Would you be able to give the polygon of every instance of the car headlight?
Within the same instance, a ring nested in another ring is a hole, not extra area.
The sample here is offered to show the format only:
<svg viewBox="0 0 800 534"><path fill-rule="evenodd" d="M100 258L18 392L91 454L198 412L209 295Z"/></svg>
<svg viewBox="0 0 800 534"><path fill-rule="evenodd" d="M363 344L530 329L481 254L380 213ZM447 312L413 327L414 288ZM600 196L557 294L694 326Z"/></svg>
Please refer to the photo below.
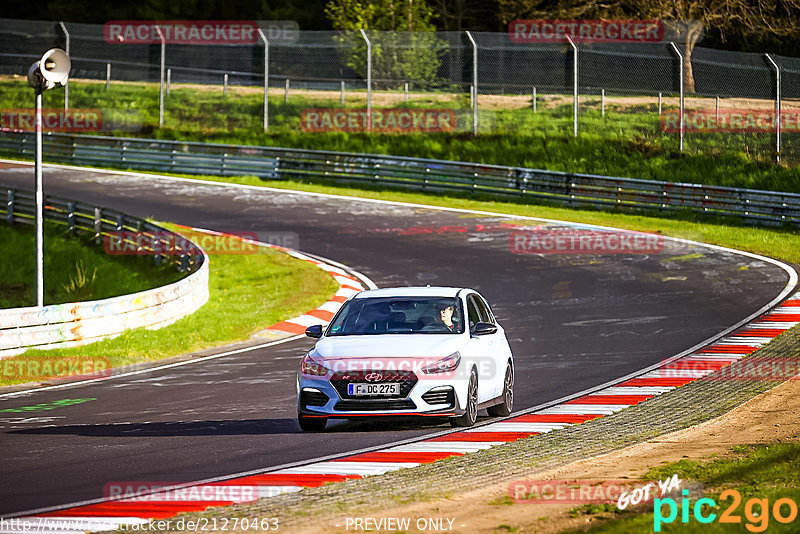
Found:
<svg viewBox="0 0 800 534"><path fill-rule="evenodd" d="M458 351L423 368L422 371L427 374L434 374L452 372L458 367L461 357L460 353Z"/></svg>
<svg viewBox="0 0 800 534"><path fill-rule="evenodd" d="M308 354L306 354L301 361L301 373L305 375L318 376L326 376L330 371L329 369L317 361Z"/></svg>

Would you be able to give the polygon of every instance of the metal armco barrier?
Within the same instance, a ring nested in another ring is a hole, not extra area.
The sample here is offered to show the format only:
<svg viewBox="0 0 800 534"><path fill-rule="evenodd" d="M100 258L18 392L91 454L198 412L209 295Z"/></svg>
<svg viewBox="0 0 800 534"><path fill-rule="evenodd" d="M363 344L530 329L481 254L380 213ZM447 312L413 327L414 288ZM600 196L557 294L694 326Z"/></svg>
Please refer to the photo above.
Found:
<svg viewBox="0 0 800 534"><path fill-rule="evenodd" d="M390 156L277 148L62 134L50 134L44 137L44 156L46 161L127 169L224 176L252 175L267 179L322 179L342 183L352 183L436 192L463 192L543 202L572 207L591 207L605 209L629 209L662 212L688 211L739 217L748 222L769 225L800 224L800 195L796 194L681 183L663 182L480 164ZM34 134L2 132L0 136L0 153L33 158Z"/></svg>
<svg viewBox="0 0 800 534"><path fill-rule="evenodd" d="M138 328L161 328L195 311L208 300L208 258L204 253L178 256L154 256L157 263L168 260L175 261L179 269L195 271L177 282L142 292L94 301L0 310L0 359L34 348L43 349L77 346L116 336L129 329ZM121 243L144 248L147 252L166 244L167 236L176 235L168 230L148 222L117 211L59 198L45 196L45 220L66 224L70 234L81 229L93 234L98 242L113 232L123 231L129 235ZM33 192L6 188L7 204L0 209L9 223L32 223L34 206ZM132 242L131 236L134 232L145 239Z"/></svg>

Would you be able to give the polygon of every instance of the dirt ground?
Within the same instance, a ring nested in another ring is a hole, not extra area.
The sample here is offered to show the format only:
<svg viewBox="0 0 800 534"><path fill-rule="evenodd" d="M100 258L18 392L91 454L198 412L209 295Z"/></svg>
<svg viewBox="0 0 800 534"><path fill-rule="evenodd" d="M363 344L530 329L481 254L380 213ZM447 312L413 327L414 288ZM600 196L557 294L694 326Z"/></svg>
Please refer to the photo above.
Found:
<svg viewBox="0 0 800 534"><path fill-rule="evenodd" d="M532 94L522 95L497 95L481 94L478 100L479 108L486 111L513 110L532 107ZM407 98L417 105L422 103L432 106L450 107L457 102L465 106L469 101L468 91L458 94L417 92L412 89ZM623 96L607 93L605 101L606 108L623 112L630 107L638 108L658 104L658 95L640 96ZM738 98L720 98L720 110L746 110L769 111L774 109L774 100ZM376 107L390 107L402 104L406 100L403 90L386 90L374 89L372 105ZM341 91L297 89L290 86L289 101L293 95L324 102L337 101L341 98ZM537 96L537 108L552 109L562 105L572 105L573 99L572 94L545 94L540 91ZM714 110L716 105L715 98L688 95L685 103L686 109ZM172 90L188 89L198 91L222 93L222 77L218 85L182 84L172 84ZM345 102L349 105L363 103L366 107L366 89L348 87L345 91ZM263 86L239 86L229 85L229 96L263 95ZM579 104L583 109L600 109L601 97L598 90L593 94L580 93ZM800 111L800 99L784 99L782 101L782 112L791 113ZM676 95L663 96L662 103L664 107L679 107L679 99ZM105 80L73 79L70 83L105 84ZM0 81L24 81L23 77L16 75L0 75ZM285 88L271 87L269 92L272 97L285 95ZM150 82L123 82L127 85L145 87L158 85ZM112 80L110 84L120 83Z"/></svg>
<svg viewBox="0 0 800 534"><path fill-rule="evenodd" d="M797 440L800 435L800 380L791 380L751 400L725 415L697 426L601 456L572 463L531 477L536 480L614 479L629 478L638 479L651 467L684 459L699 459L730 454L730 448L737 445ZM355 519L410 518L411 527L407 532L423 532L413 526L419 519L442 518L444 529L453 532L476 534L502 532L533 533L542 534L561 532L565 529L582 527L595 520L588 516L570 517L568 513L575 504L507 503L508 489L512 479L503 483L433 502L404 506L367 513L349 510L338 516L316 516L311 526L298 528L292 525L292 532L319 533L365 531L356 527ZM399 529L377 530L371 532L393 532Z"/></svg>

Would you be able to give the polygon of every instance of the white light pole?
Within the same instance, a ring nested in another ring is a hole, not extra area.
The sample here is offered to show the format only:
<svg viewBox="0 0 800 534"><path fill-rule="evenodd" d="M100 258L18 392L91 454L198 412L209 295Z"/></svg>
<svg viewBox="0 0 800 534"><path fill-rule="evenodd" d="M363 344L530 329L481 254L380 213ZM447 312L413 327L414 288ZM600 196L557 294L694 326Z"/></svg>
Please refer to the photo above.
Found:
<svg viewBox="0 0 800 534"><path fill-rule="evenodd" d="M473 50L473 73L471 96L473 111L473 136L477 136L478 132L478 47L476 42L470 32L466 31L466 35L471 43Z"/></svg>
<svg viewBox="0 0 800 534"><path fill-rule="evenodd" d="M164 119L164 103L165 81L165 47L166 41L161 29L157 24L155 28L160 39L161 43L160 68L160 80L159 103L159 127L163 127Z"/></svg>
<svg viewBox="0 0 800 534"><path fill-rule="evenodd" d="M367 126L367 132L371 132L372 128L372 44L367 35L364 29L359 30L367 46L367 121L366 128Z"/></svg>
<svg viewBox="0 0 800 534"><path fill-rule="evenodd" d="M679 143L680 151L683 152L684 148L685 126L685 119L684 115L685 109L685 89L684 85L685 75L685 69L684 56L683 56L674 42L670 42L671 48L678 58L680 65L680 76L679 85L680 101L679 105L680 121L680 136Z"/></svg>
<svg viewBox="0 0 800 534"><path fill-rule="evenodd" d="M269 90L269 42L261 28L259 28L258 33L264 44L264 68L265 72L264 77L264 95L263 118L263 126L264 132L268 132L269 114L268 94Z"/></svg>
<svg viewBox="0 0 800 534"><path fill-rule="evenodd" d="M36 214L35 218L36 234L36 284L37 306L43 307L43 294L44 290L43 271L43 213L42 160L42 93L59 85L65 85L68 79L71 66L70 58L64 50L55 48L46 52L40 60L31 65L28 74L28 81L35 93L35 136L36 140L35 159L35 194Z"/></svg>
<svg viewBox="0 0 800 534"><path fill-rule="evenodd" d="M578 92L579 88L578 77L578 72L579 64L578 55L579 51L577 46L570 36L566 34L566 37L573 51L573 133L574 137L578 137L578 116L579 96Z"/></svg>

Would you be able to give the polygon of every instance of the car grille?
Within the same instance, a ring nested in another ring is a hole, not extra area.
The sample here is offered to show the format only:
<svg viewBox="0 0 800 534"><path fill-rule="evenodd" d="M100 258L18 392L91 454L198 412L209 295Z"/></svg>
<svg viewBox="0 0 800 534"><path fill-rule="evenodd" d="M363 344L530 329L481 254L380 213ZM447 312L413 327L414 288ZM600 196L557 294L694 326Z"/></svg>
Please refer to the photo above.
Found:
<svg viewBox="0 0 800 534"><path fill-rule="evenodd" d="M415 410L416 406L414 402L408 399L393 399L389 400L370 400L350 401L346 400L340 401L335 405L334 409L338 411L381 411L404 410Z"/></svg>
<svg viewBox="0 0 800 534"><path fill-rule="evenodd" d="M307 390L302 390L300 404L303 406L324 406L329 401L329 397L325 394L319 391Z"/></svg>
<svg viewBox="0 0 800 534"><path fill-rule="evenodd" d="M422 399L429 404L446 404L449 406L453 406L455 402L454 388L449 387L445 388L432 390L422 395Z"/></svg>
<svg viewBox="0 0 800 534"><path fill-rule="evenodd" d="M375 384L400 382L400 391L399 395L386 396L381 398L406 398L409 394L418 380L416 374L412 371L338 371L331 377L330 382L337 391L339 395L342 399L363 399L363 397L357 397L349 395L347 391L347 385L350 383L373 383ZM366 376L374 373L379 373L382 377L378 380L367 380Z"/></svg>

